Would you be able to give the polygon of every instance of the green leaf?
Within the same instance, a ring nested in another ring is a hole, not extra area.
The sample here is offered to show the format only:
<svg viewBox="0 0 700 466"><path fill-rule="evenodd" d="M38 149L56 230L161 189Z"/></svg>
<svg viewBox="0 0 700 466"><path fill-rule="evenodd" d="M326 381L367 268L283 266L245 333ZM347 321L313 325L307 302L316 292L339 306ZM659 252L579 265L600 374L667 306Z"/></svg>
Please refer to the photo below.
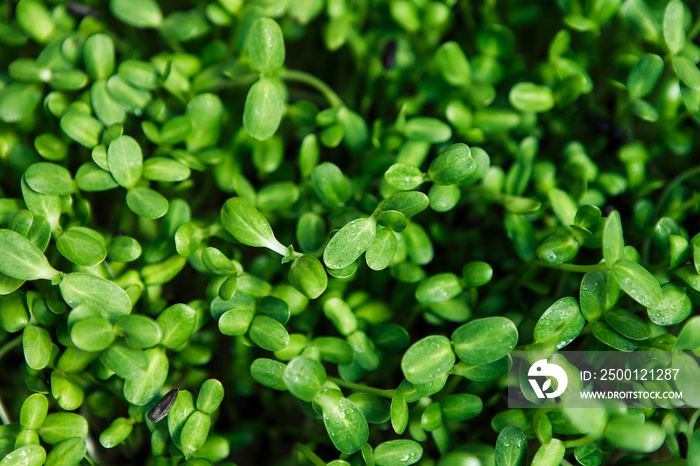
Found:
<svg viewBox="0 0 700 466"><path fill-rule="evenodd" d="M382 443L375 448L374 453L374 458L376 466L402 466L414 464L420 460L423 454L423 449L420 444L412 440L395 440Z"/></svg>
<svg viewBox="0 0 700 466"><path fill-rule="evenodd" d="M35 393L26 398L21 408L19 422L23 429L38 430L43 423L47 415L48 409L48 399L42 394Z"/></svg>
<svg viewBox="0 0 700 466"><path fill-rule="evenodd" d="M624 241L620 216L619 211L613 211L608 217L605 223L603 234L603 253L606 264L611 267L623 258Z"/></svg>
<svg viewBox="0 0 700 466"><path fill-rule="evenodd" d="M477 396L469 394L458 394L448 396L444 398L439 402L443 417L448 421L461 422L473 418L480 414L483 408L483 401Z"/></svg>
<svg viewBox="0 0 700 466"><path fill-rule="evenodd" d="M464 86L469 84L471 80L471 67L463 51L457 42L449 41L441 45L436 52L435 57L438 67L444 79L450 84L454 86Z"/></svg>
<svg viewBox="0 0 700 466"><path fill-rule="evenodd" d="M650 337L651 332L647 323L641 319L635 314L624 309L618 309L605 315L605 321L616 331L625 337L634 340L644 340Z"/></svg>
<svg viewBox="0 0 700 466"><path fill-rule="evenodd" d="M174 304L161 312L156 319L156 323L162 332L161 345L167 348L172 349L177 348L187 341L190 335L194 332L196 321L196 313L192 308L184 304Z"/></svg>
<svg viewBox="0 0 700 466"><path fill-rule="evenodd" d="M140 186L129 189L126 196L126 202L130 210L139 216L148 219L156 219L161 217L166 214L169 208L169 204L167 199L155 190L145 187Z"/></svg>
<svg viewBox="0 0 700 466"><path fill-rule="evenodd" d="M25 173L25 180L31 189L39 193L51 195L68 195L74 192L75 186L71 178L70 172L64 167L57 164L46 162L33 163L28 167Z"/></svg>
<svg viewBox="0 0 700 466"><path fill-rule="evenodd" d="M151 157L144 162L142 175L144 179L163 182L177 182L187 180L190 176L190 169L177 161L164 157Z"/></svg>
<svg viewBox="0 0 700 466"><path fill-rule="evenodd" d="M175 445L180 445L181 432L187 420L195 410L194 400L192 394L186 390L180 390L173 405L168 414L167 419L168 431Z"/></svg>
<svg viewBox="0 0 700 466"><path fill-rule="evenodd" d="M657 308L663 299L663 293L658 281L645 268L640 265L625 259L622 259L613 266L613 274L621 289L637 302L649 308Z"/></svg>
<svg viewBox="0 0 700 466"><path fill-rule="evenodd" d="M327 267L334 269L341 269L348 266L357 260L367 249L371 244L376 234L376 217L360 218L347 224L336 233L331 239L324 251L323 258Z"/></svg>
<svg viewBox="0 0 700 466"><path fill-rule="evenodd" d="M469 177L476 170L476 165L471 156L471 152L469 148L466 144L461 143L451 145L444 151L431 163L428 171L428 175L433 182L438 185L450 185L458 183Z"/></svg>
<svg viewBox="0 0 700 466"><path fill-rule="evenodd" d="M654 122L658 121L659 117L658 111L655 106L648 102L640 99L630 99L630 108L633 112L637 116L642 119L650 122ZM602 179L598 180L602 183ZM619 178L623 181L625 179Z"/></svg>
<svg viewBox="0 0 700 466"><path fill-rule="evenodd" d="M266 218L248 201L239 197L235 197L226 201L221 211L221 221L225 229L237 240L246 245L254 247L266 247L286 257L287 249L277 241L270 225Z"/></svg>
<svg viewBox="0 0 700 466"><path fill-rule="evenodd" d="M207 379L202 385L196 401L196 407L198 410L210 415L214 413L219 407L224 397L224 389L222 383L215 379Z"/></svg>
<svg viewBox="0 0 700 466"><path fill-rule="evenodd" d="M133 138L129 136L120 136L109 144L107 155L107 159L110 171L119 185L128 188L134 187L141 177L142 171L143 157L141 149L137 141Z"/></svg>
<svg viewBox="0 0 700 466"><path fill-rule="evenodd" d="M684 27L684 18L685 8L683 2L679 0L672 0L667 5L664 13L663 24L663 35L670 52L674 55L678 54L684 47L686 38Z"/></svg>
<svg viewBox="0 0 700 466"><path fill-rule="evenodd" d="M253 361L250 367L250 371L251 375L256 381L265 386L280 391L287 391L287 386L284 381L285 364L275 360L263 358L258 358Z"/></svg>
<svg viewBox="0 0 700 466"><path fill-rule="evenodd" d="M465 265L462 271L462 276L465 288L473 288L483 286L489 282L490 282L493 276L493 269L488 263L480 261L472 262Z"/></svg>
<svg viewBox="0 0 700 466"><path fill-rule="evenodd" d="M495 463L496 466L525 466L527 459L527 448L528 450L527 440L521 429L515 426L510 426L503 429L500 433L496 442Z"/></svg>
<svg viewBox="0 0 700 466"><path fill-rule="evenodd" d="M100 361L109 369L125 380L140 380L144 377L149 366L149 362L144 352L138 349L133 348L121 341L117 341L111 345L108 349L100 354Z"/></svg>
<svg viewBox="0 0 700 466"><path fill-rule="evenodd" d="M83 438L70 438L56 444L49 453L44 466L63 466L73 464L78 464L84 458L87 449L86 442Z"/></svg>
<svg viewBox="0 0 700 466"><path fill-rule="evenodd" d="M546 262L552 264L562 264L571 260L575 257L579 250L580 246L578 242L570 235L557 234L548 238L538 247L536 252L539 257Z"/></svg>
<svg viewBox="0 0 700 466"><path fill-rule="evenodd" d="M57 371L53 371L50 378L52 395L62 409L69 411L75 410L81 406L84 399L84 393L81 387L71 379L61 374Z"/></svg>
<svg viewBox="0 0 700 466"><path fill-rule="evenodd" d="M131 26L138 28L157 28L161 24L163 17L160 7L155 0L110 0L109 7L112 14L121 21Z"/></svg>
<svg viewBox="0 0 700 466"><path fill-rule="evenodd" d="M253 84L248 93L245 101L243 117L243 125L247 133L252 137L259 140L265 140L274 135L280 124L283 115L286 98L286 89L283 83L274 78L262 78Z"/></svg>
<svg viewBox="0 0 700 466"><path fill-rule="evenodd" d="M93 317L78 321L71 329L71 339L76 346L83 351L92 352L97 352L102 351L109 347L115 339L115 330L108 320L102 317Z"/></svg>
<svg viewBox="0 0 700 466"><path fill-rule="evenodd" d="M532 466L557 466L564 457L565 453L565 446L561 440L554 438L548 443L543 445L539 448L532 461Z"/></svg>
<svg viewBox="0 0 700 466"><path fill-rule="evenodd" d="M320 354L320 358L324 361L340 364L351 364L354 358L354 353L352 347L347 343L345 341L335 337L317 337L310 342L311 346L319 350Z"/></svg>
<svg viewBox="0 0 700 466"><path fill-rule="evenodd" d="M219 331L225 335L237 336L246 334L254 317L254 311L247 309L231 309L222 314L218 323Z"/></svg>
<svg viewBox="0 0 700 466"><path fill-rule="evenodd" d="M456 353L460 360L470 364L485 364L494 362L506 356L516 345L518 341L518 332L512 321L503 317L488 317L474 320L460 327L453 333L451 338Z"/></svg>
<svg viewBox="0 0 700 466"><path fill-rule="evenodd" d="M60 128L70 138L86 148L91 149L99 144L103 129L102 124L92 116L74 111L69 111L62 116L60 120ZM2 100L0 96L0 118L2 115Z"/></svg>
<svg viewBox="0 0 700 466"><path fill-rule="evenodd" d="M696 466L699 464L697 459L700 458L700 435L693 435L690 441L690 444L687 451L688 461L688 466Z"/></svg>
<svg viewBox="0 0 700 466"><path fill-rule="evenodd" d="M55 27L48 10L41 2L33 0L23 0L16 5L15 16L20 27L31 37L36 41L40 43L46 43L51 37L54 31Z"/></svg>
<svg viewBox="0 0 700 466"><path fill-rule="evenodd" d="M0 120L7 123L14 123L23 120L32 115L41 101L42 93L40 89L37 85L14 82L0 90Z"/></svg>
<svg viewBox="0 0 700 466"><path fill-rule="evenodd" d="M29 367L35 370L40 370L46 367L49 363L51 357L52 347L51 337L46 329L33 325L28 325L24 328L22 339L25 359Z"/></svg>
<svg viewBox="0 0 700 466"><path fill-rule="evenodd" d="M537 113L550 111L554 106L554 99L550 88L529 82L520 82L511 88L509 95L509 101L514 108L523 112L532 112Z"/></svg>
<svg viewBox="0 0 700 466"><path fill-rule="evenodd" d="M591 325L593 335L601 342L617 350L627 352L635 350L637 345L630 340L622 336L614 330L607 324L601 321L594 321Z"/></svg>
<svg viewBox="0 0 700 466"><path fill-rule="evenodd" d="M263 315L257 315L253 318L248 331L248 335L251 341L262 348L271 351L277 351L286 347L289 342L289 334L283 325L274 319Z"/></svg>
<svg viewBox="0 0 700 466"><path fill-rule="evenodd" d="M217 95L209 93L205 93L196 96L188 102L186 109L186 114L190 117L192 124L192 129L185 139L187 150L191 152L196 152L209 147L216 145L219 139L221 127L223 119L224 109L222 101Z"/></svg>
<svg viewBox="0 0 700 466"><path fill-rule="evenodd" d="M296 238L301 250L307 254L318 250L324 243L326 239L326 230L324 222L320 215L310 212L304 212L299 218L296 228Z"/></svg>
<svg viewBox="0 0 700 466"><path fill-rule="evenodd" d="M443 336L434 335L422 339L412 345L406 352L401 361L401 368L405 378L410 382L416 384L427 383L436 379L449 372L455 364L455 356L449 339Z"/></svg>
<svg viewBox="0 0 700 466"><path fill-rule="evenodd" d="M387 182L393 187L402 191L414 189L424 182L424 177L420 169L412 165L404 163L396 163L389 168L385 173L384 176Z"/></svg>
<svg viewBox="0 0 700 466"><path fill-rule="evenodd" d="M405 133L408 138L417 141L421 141L431 143L440 143L445 142L451 138L452 132L451 127L442 121L435 118L425 117L414 117L406 122Z"/></svg>
<svg viewBox="0 0 700 466"><path fill-rule="evenodd" d="M53 280L59 277L59 272L51 267L43 253L33 244L21 235L13 231L1 229L0 232L0 255L3 259L0 262L0 272L10 277L21 280L35 280L40 279Z"/></svg>
<svg viewBox="0 0 700 466"><path fill-rule="evenodd" d="M83 47L83 56L85 64L85 68L92 79L104 79L109 77L113 73L115 65L115 49L114 44L110 36L104 33L96 33L87 38Z"/></svg>
<svg viewBox="0 0 700 466"><path fill-rule="evenodd" d="M107 126L124 123L126 119L126 113L120 103L115 100L107 90L107 80L101 79L94 82L90 90L90 97L91 103L95 111L95 114L100 121Z"/></svg>
<svg viewBox="0 0 700 466"><path fill-rule="evenodd" d="M72 413L52 413L47 416L38 432L42 440L48 444L55 445L68 439L77 438L83 438L87 437L88 431L88 424L82 416Z"/></svg>
<svg viewBox="0 0 700 466"><path fill-rule="evenodd" d="M75 264L83 266L93 266L102 262L105 258L107 253L101 235L95 231L85 227L73 227L65 232L56 239L56 246L60 253L67 259Z"/></svg>
<svg viewBox="0 0 700 466"><path fill-rule="evenodd" d="M125 418L117 418L100 434L99 439L101 445L106 449L113 448L117 446L127 439L127 438L131 433L133 429L133 421Z"/></svg>
<svg viewBox="0 0 700 466"><path fill-rule="evenodd" d="M684 287L674 283L670 283L662 287L663 297L657 306L652 306L647 308L647 312L650 320L657 325L666 326L674 325L683 322L692 312L693 305L689 296L688 296Z"/></svg>
<svg viewBox="0 0 700 466"><path fill-rule="evenodd" d="M449 300L459 295L463 289L462 285L456 275L449 273L441 273L425 280L417 287L415 295L417 300L422 304L430 304L437 303Z"/></svg>
<svg viewBox="0 0 700 466"><path fill-rule="evenodd" d="M289 362L284 370L283 380L286 387L294 396L304 401L310 402L314 399L323 386L326 381L326 372L322 365L317 361L308 357L300 356L293 359Z"/></svg>
<svg viewBox="0 0 700 466"><path fill-rule="evenodd" d="M446 212L452 210L458 203L461 197L461 191L457 185L451 185L443 186L434 184L431 188L428 194L431 208L437 212Z"/></svg>
<svg viewBox="0 0 700 466"><path fill-rule="evenodd" d="M674 352L675 351L694 350L700 347L700 317L691 317L685 324L680 332L676 341L673 347Z"/></svg>
<svg viewBox="0 0 700 466"><path fill-rule="evenodd" d="M155 348L144 351L147 360L147 366L144 374L141 378L128 379L125 381L123 391L125 399L130 403L137 406L143 406L159 395L167 377L169 364L165 351L159 348Z"/></svg>
<svg viewBox="0 0 700 466"><path fill-rule="evenodd" d="M200 411L195 411L187 420L180 434L180 441L183 449L186 454L192 451L196 451L203 447L209 433L211 422L210 415Z"/></svg>
<svg viewBox="0 0 700 466"><path fill-rule="evenodd" d="M672 368L678 370L674 383L676 389L683 394L683 401L686 405L695 407L700 406L700 393L697 386L697 381L700 376L700 368L694 357L687 353L675 353L672 357Z"/></svg>
<svg viewBox="0 0 700 466"><path fill-rule="evenodd" d="M534 328L533 335L536 341L541 342L556 341L556 348L559 349L567 345L581 333L585 324L585 320L581 314L577 300L571 297L567 297L559 300L550 306L542 315Z"/></svg>
<svg viewBox="0 0 700 466"><path fill-rule="evenodd" d="M610 421L607 427L605 434L606 440L616 446L636 452L645 453L651 452L660 448L666 437L666 435L662 428L656 424L649 422L641 423L630 417L624 416L620 416Z"/></svg>
<svg viewBox="0 0 700 466"><path fill-rule="evenodd" d="M0 463L0 466L40 466L45 463L46 455L45 449L39 445L25 445L14 450L6 455Z"/></svg>
<svg viewBox="0 0 700 466"><path fill-rule="evenodd" d="M407 218L409 218L425 210L429 205L429 199L424 193L417 191L409 191L395 194L382 201L378 208L380 212L397 211L401 213Z"/></svg>
<svg viewBox="0 0 700 466"><path fill-rule="evenodd" d="M109 190L118 187L118 185L110 173L100 168L94 162L86 162L78 168L75 177L76 184L79 190L87 192L96 192Z"/></svg>
<svg viewBox="0 0 700 466"><path fill-rule="evenodd" d="M550 202L555 214L563 226L568 227L574 223L575 217L578 210L578 206L574 200L564 191L556 188L550 190L548 194Z"/></svg>
<svg viewBox="0 0 700 466"><path fill-rule="evenodd" d="M409 411L407 402L400 390L395 390L391 403L390 411L390 415L392 427L397 434L401 435L405 430L408 425L409 417Z"/></svg>
<svg viewBox="0 0 700 466"><path fill-rule="evenodd" d="M85 273L70 273L65 275L59 285L62 297L71 308L75 308L80 305L84 305L96 311L108 320L113 323L120 317L130 313L132 305L129 297L123 289L111 281Z"/></svg>
<svg viewBox="0 0 700 466"><path fill-rule="evenodd" d="M308 255L302 255L294 260L290 269L289 276L289 281L291 285L309 299L315 299L321 296L326 289L328 284L328 278L325 270L319 260L312 256Z"/></svg>
<svg viewBox="0 0 700 466"><path fill-rule="evenodd" d="M341 397L336 397L328 394L329 391L323 390L319 394L314 401L322 407L324 424L334 446L341 452L347 454L351 454L360 450L363 445L367 442L369 435L369 428L366 419L360 410L348 399Z"/></svg>
<svg viewBox="0 0 700 466"><path fill-rule="evenodd" d="M142 250L141 246L136 239L124 235L120 235L112 238L110 242L109 255L110 260L117 262L130 262L135 260L140 257Z"/></svg>
<svg viewBox="0 0 700 466"><path fill-rule="evenodd" d="M152 347L156 345L160 342L162 335L161 330L157 323L150 318L142 315L130 315L122 317L118 320L114 329L118 335L124 337L126 343L133 347L143 349Z"/></svg>
<svg viewBox="0 0 700 466"><path fill-rule="evenodd" d="M285 46L282 30L277 22L272 19L263 17L255 20L248 31L247 40L248 51L253 68L263 73L270 73L281 67L284 63L285 57Z"/></svg>
<svg viewBox="0 0 700 466"><path fill-rule="evenodd" d="M394 233L389 229L385 228L379 230L366 252L365 258L369 268L376 271L382 270L389 266L395 255L397 248L398 242Z"/></svg>
<svg viewBox="0 0 700 466"><path fill-rule="evenodd" d="M700 71L697 66L697 65L687 58L679 55L674 57L672 61L673 67L676 74L685 85L693 89L700 89Z"/></svg>
<svg viewBox="0 0 700 466"><path fill-rule="evenodd" d="M314 167L311 173L311 178L313 189L316 194L327 207L332 208L344 205L351 198L351 186L348 180L338 166L329 162L324 162Z"/></svg>
<svg viewBox="0 0 700 466"><path fill-rule="evenodd" d="M651 92L661 76L664 68L664 63L662 58L655 54L647 53L640 59L630 73L627 83L627 87L631 97L636 98L640 98L646 96Z"/></svg>
<svg viewBox="0 0 700 466"><path fill-rule="evenodd" d="M323 311L325 316L330 320L331 320L340 333L344 335L349 335L355 331L358 325L357 318L350 307L342 300L336 297L332 297L323 303Z"/></svg>

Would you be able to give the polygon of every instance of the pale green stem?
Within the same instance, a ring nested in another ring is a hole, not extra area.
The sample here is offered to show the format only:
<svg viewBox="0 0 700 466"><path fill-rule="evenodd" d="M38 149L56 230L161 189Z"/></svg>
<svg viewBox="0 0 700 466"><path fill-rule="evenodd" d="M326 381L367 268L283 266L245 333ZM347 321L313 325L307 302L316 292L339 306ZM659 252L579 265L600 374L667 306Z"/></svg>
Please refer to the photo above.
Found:
<svg viewBox="0 0 700 466"><path fill-rule="evenodd" d="M595 439L591 437L587 436L586 436L575 439L569 440L563 442L565 448L571 448L576 447L581 445L585 445L594 441Z"/></svg>
<svg viewBox="0 0 700 466"><path fill-rule="evenodd" d="M688 33L687 38L688 41L693 41L695 37L699 34L700 34L700 16L695 22Z"/></svg>
<svg viewBox="0 0 700 466"><path fill-rule="evenodd" d="M389 398L393 398L395 390L391 389L379 389L355 383L346 381L339 378L333 377L328 377L328 381L329 380L337 384L338 386L352 390L363 392L376 395L382 397Z"/></svg>
<svg viewBox="0 0 700 466"><path fill-rule="evenodd" d="M7 353L18 346L22 343L22 336L20 335L6 343L1 347L0 348L0 359Z"/></svg>
<svg viewBox="0 0 700 466"><path fill-rule="evenodd" d="M533 261L533 264L537 266L572 272L583 273L603 271L608 270L608 267L605 263L588 265L582 265L563 263L565 264L550 264L546 262L542 261Z"/></svg>
<svg viewBox="0 0 700 466"><path fill-rule="evenodd" d="M5 408L3 404L1 398L0 400L0 421L1 421L3 425L8 425L12 423L8 413Z"/></svg>
<svg viewBox="0 0 700 466"><path fill-rule="evenodd" d="M700 410L696 410L695 412L689 421L686 435L689 442L691 440L694 434L695 426L697 422L698 418L700 418Z"/></svg>
<svg viewBox="0 0 700 466"><path fill-rule="evenodd" d="M337 108L344 105L342 100L326 83L314 76L303 71L293 70L286 70L280 76L283 80L288 81L301 82L317 89L326 99L332 107Z"/></svg>
<svg viewBox="0 0 700 466"><path fill-rule="evenodd" d="M660 198L657 204L656 211L656 217L660 214L661 210L666 202L668 197L673 190L681 183L689 178L700 175L700 165L684 172L679 175L668 184L662 193Z"/></svg>
<svg viewBox="0 0 700 466"><path fill-rule="evenodd" d="M305 445L297 442L294 447L315 465L318 466L324 466L327 464L319 457L309 448Z"/></svg>

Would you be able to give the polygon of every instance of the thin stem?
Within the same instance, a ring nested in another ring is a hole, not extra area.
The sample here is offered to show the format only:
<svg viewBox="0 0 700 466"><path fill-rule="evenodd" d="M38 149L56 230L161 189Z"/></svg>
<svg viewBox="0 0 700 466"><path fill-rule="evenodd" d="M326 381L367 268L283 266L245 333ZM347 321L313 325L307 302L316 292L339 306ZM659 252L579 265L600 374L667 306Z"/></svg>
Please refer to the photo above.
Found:
<svg viewBox="0 0 700 466"><path fill-rule="evenodd" d="M389 398L393 398L395 390L391 389L379 389L355 383L345 381L339 378L333 377L328 377L328 381L329 380L337 384L338 386L353 390L367 393L372 394L383 397Z"/></svg>
<svg viewBox="0 0 700 466"><path fill-rule="evenodd" d="M324 466L327 464L319 457L309 448L305 445L298 442L294 444L294 447L315 465L318 466Z"/></svg>
<svg viewBox="0 0 700 466"><path fill-rule="evenodd" d="M560 466L574 466L571 463L566 460L567 459L562 458L560 461Z"/></svg>
<svg viewBox="0 0 700 466"><path fill-rule="evenodd" d="M604 263L589 265L582 265L563 263L565 264L550 264L546 262L542 261L533 261L532 263L537 266L572 272L583 273L603 271L608 270L608 266Z"/></svg>
<svg viewBox="0 0 700 466"><path fill-rule="evenodd" d="M0 421L1 421L3 425L8 425L12 423L9 414L3 404L1 398L0 401Z"/></svg>
<svg viewBox="0 0 700 466"><path fill-rule="evenodd" d="M687 37L687 41L693 41L695 37L699 34L700 34L700 16L695 22L688 33Z"/></svg>
<svg viewBox="0 0 700 466"><path fill-rule="evenodd" d="M18 346L22 343L22 337L21 335L11 340L1 347L0 348L0 359L7 353Z"/></svg>
<svg viewBox="0 0 700 466"><path fill-rule="evenodd" d="M688 423L688 426L686 434L688 440L690 441L694 435L695 425L697 421L700 416L700 410L696 410L692 417L691 418Z"/></svg>
<svg viewBox="0 0 700 466"><path fill-rule="evenodd" d="M656 216L658 217L663 207L666 202L668 197L675 188L680 184L687 179L695 176L700 175L700 165L684 172L679 175L668 184L662 193L660 198L657 204L656 211Z"/></svg>
<svg viewBox="0 0 700 466"><path fill-rule="evenodd" d="M332 107L337 108L344 105L342 100L333 90L333 89L324 82L316 77L303 71L295 70L286 70L280 76L283 80L299 82L306 84L317 89L326 99Z"/></svg>
<svg viewBox="0 0 700 466"><path fill-rule="evenodd" d="M585 445L594 441L595 439L591 437L587 436L586 436L575 439L569 440L563 442L565 448L571 448L576 447L581 445Z"/></svg>

